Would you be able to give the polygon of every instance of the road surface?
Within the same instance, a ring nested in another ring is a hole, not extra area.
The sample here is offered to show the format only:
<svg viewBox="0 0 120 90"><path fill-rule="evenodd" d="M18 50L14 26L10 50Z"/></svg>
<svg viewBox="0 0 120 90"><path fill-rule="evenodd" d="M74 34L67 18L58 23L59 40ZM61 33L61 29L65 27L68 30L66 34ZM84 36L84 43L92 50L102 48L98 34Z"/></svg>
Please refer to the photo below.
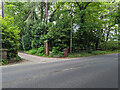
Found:
<svg viewBox="0 0 120 90"><path fill-rule="evenodd" d="M2 77L3 81L2 82L3 88L117 88L118 86L118 54L113 54L111 55L106 55L94 56L79 58L71 60L60 61L60 60L56 62L50 62L40 63L40 62L16 65L8 66L3 66L2 69L3 70Z"/></svg>

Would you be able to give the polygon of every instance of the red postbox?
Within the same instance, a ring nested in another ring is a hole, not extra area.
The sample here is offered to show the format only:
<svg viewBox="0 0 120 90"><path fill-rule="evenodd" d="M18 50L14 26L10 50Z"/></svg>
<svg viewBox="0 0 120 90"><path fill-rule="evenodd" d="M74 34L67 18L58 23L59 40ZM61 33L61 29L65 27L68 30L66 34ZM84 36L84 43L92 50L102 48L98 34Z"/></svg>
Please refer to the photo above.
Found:
<svg viewBox="0 0 120 90"><path fill-rule="evenodd" d="M66 58L68 54L68 50L66 49L64 49L64 55Z"/></svg>

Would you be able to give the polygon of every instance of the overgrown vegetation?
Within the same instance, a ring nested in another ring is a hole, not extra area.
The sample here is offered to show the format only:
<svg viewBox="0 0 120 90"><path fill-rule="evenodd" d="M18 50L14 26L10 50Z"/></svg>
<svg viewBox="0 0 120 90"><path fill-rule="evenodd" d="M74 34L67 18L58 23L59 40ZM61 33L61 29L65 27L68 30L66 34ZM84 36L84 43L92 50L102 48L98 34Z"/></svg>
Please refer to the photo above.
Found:
<svg viewBox="0 0 120 90"><path fill-rule="evenodd" d="M19 56L18 57L17 55L16 60L18 63L21 59L21 57Z"/></svg>
<svg viewBox="0 0 120 90"><path fill-rule="evenodd" d="M20 62L22 60L20 56L16 56L16 58L8 59L1 59L0 64L1 65L5 65L17 62Z"/></svg>
<svg viewBox="0 0 120 90"><path fill-rule="evenodd" d="M120 14L119 16L120 9L119 2L110 2L106 3L102 2L54 2L49 2L47 3L48 7L47 9L48 14L48 18L44 17L46 16L46 3L44 2L5 2L5 17L2 22L2 31L3 29L2 36L2 44L3 48L5 48L9 49L8 52L8 57L11 58L17 56L16 52L19 50L23 50L27 53L28 53L40 56L45 56L45 47L44 43L47 39L49 46L50 53L49 57L59 56L64 57L64 48L68 49L68 54L70 50L70 38L72 38L72 52L73 54L69 54L69 56L73 57L75 52L80 54L77 56L85 56L101 54L105 54L110 50L112 51L120 49L119 43L118 41L120 30L119 25L120 27ZM72 37L70 36L71 30L71 15L72 15ZM95 51L99 49L104 51ZM73 12L70 16L70 14L71 10Z"/></svg>
<svg viewBox="0 0 120 90"><path fill-rule="evenodd" d="M13 17L9 18L10 17L4 17L6 18L2 19L2 28L1 26L2 30L2 48L8 49L8 59L10 59L16 57L18 49L19 49L19 41L18 40L20 39L20 35L18 34L20 34L20 30L19 27L14 25L14 18Z"/></svg>
<svg viewBox="0 0 120 90"><path fill-rule="evenodd" d="M4 59L1 59L1 65L3 65L8 64L8 60Z"/></svg>

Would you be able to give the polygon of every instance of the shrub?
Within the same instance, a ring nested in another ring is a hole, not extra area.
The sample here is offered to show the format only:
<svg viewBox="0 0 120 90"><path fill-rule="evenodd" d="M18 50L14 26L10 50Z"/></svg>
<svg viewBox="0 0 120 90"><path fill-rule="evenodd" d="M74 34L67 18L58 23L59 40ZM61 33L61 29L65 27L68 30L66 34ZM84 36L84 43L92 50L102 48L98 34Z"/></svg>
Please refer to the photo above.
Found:
<svg viewBox="0 0 120 90"><path fill-rule="evenodd" d="M45 49L43 45L41 45L40 49L39 47L36 53L36 55L38 55L43 56L45 53Z"/></svg>
<svg viewBox="0 0 120 90"><path fill-rule="evenodd" d="M29 35L25 35L22 37L22 41L23 49L26 50L30 50L31 46L31 43L29 39Z"/></svg>
<svg viewBox="0 0 120 90"><path fill-rule="evenodd" d="M109 41L107 42L105 48L106 46L106 50L114 50L118 49L118 41Z"/></svg>
<svg viewBox="0 0 120 90"><path fill-rule="evenodd" d="M4 59L1 59L1 64L3 65L8 64L8 60Z"/></svg>
<svg viewBox="0 0 120 90"><path fill-rule="evenodd" d="M49 51L49 56L47 57L53 57L53 55L52 51Z"/></svg>
<svg viewBox="0 0 120 90"><path fill-rule="evenodd" d="M27 51L23 51L27 53L36 55L41 56L45 56L44 48L43 44L41 47L37 49L32 49Z"/></svg>
<svg viewBox="0 0 120 90"><path fill-rule="evenodd" d="M93 51L92 54L94 55L105 54L106 54L106 51Z"/></svg>
<svg viewBox="0 0 120 90"><path fill-rule="evenodd" d="M4 48L8 49L8 59L12 58L17 56L17 51L19 47L20 34L19 36L20 32L19 27L15 26L14 25L14 18L12 17L10 18L6 17L3 19L0 19L1 20L2 20L2 28L1 26L2 30L2 48Z"/></svg>
<svg viewBox="0 0 120 90"><path fill-rule="evenodd" d="M91 56L91 53L85 52L80 52L79 56L83 57L86 56Z"/></svg>
<svg viewBox="0 0 120 90"><path fill-rule="evenodd" d="M59 47L53 47L52 52L53 55L56 55L59 51Z"/></svg>
<svg viewBox="0 0 120 90"><path fill-rule="evenodd" d="M93 51L91 46L90 48L89 46L88 51L88 53L91 53Z"/></svg>
<svg viewBox="0 0 120 90"><path fill-rule="evenodd" d="M21 59L20 55L19 57L18 55L16 58L16 61L20 61Z"/></svg>
<svg viewBox="0 0 120 90"><path fill-rule="evenodd" d="M36 49L32 49L28 51L28 53L33 54L34 54L38 51Z"/></svg>
<svg viewBox="0 0 120 90"><path fill-rule="evenodd" d="M53 57L53 54L49 54L49 57Z"/></svg>
<svg viewBox="0 0 120 90"><path fill-rule="evenodd" d="M64 52L58 52L58 54L57 55L61 57L64 57Z"/></svg>
<svg viewBox="0 0 120 90"><path fill-rule="evenodd" d="M120 49L120 45L119 47L120 41L116 41L110 40L112 41L103 42L105 43L100 43L99 48L101 48L103 50L113 50L111 51L116 50Z"/></svg>
<svg viewBox="0 0 120 90"><path fill-rule="evenodd" d="M72 58L77 57L71 54L69 54L68 57Z"/></svg>
<svg viewBox="0 0 120 90"><path fill-rule="evenodd" d="M39 40L33 39L31 42L31 47L34 48L38 48L38 46L37 41Z"/></svg>
<svg viewBox="0 0 120 90"><path fill-rule="evenodd" d="M34 55L41 56L45 56L45 54L41 53L37 53Z"/></svg>

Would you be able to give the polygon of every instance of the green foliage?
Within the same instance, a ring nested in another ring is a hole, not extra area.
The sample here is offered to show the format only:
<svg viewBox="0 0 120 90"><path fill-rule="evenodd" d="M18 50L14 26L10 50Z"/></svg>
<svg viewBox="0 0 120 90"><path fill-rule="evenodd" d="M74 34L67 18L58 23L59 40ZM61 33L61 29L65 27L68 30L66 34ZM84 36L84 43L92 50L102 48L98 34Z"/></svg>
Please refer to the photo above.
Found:
<svg viewBox="0 0 120 90"><path fill-rule="evenodd" d="M95 51L91 53L94 55L104 54L108 53L105 51Z"/></svg>
<svg viewBox="0 0 120 90"><path fill-rule="evenodd" d="M2 19L2 48L4 48L8 49L8 59L15 57L16 57L18 48L19 48L19 41L20 37L19 33L20 33L19 27L15 26L14 25L14 21L13 23L14 19L12 16L11 18L5 17L6 18Z"/></svg>
<svg viewBox="0 0 120 90"><path fill-rule="evenodd" d="M17 62L21 60L21 57L19 56L17 56L16 59Z"/></svg>
<svg viewBox="0 0 120 90"><path fill-rule="evenodd" d="M109 50L114 50L118 49L118 41L108 41L106 44L106 49Z"/></svg>
<svg viewBox="0 0 120 90"><path fill-rule="evenodd" d="M73 53L68 55L68 57L74 58L75 57L82 57L91 56L91 53L85 52L82 52L78 53Z"/></svg>
<svg viewBox="0 0 120 90"><path fill-rule="evenodd" d="M45 54L44 50L45 50L43 45L40 45L42 46L37 49L33 49L26 51L23 52L27 53L40 56L45 56Z"/></svg>
<svg viewBox="0 0 120 90"><path fill-rule="evenodd" d="M45 48L43 47L45 46L41 46L39 49L38 47L37 54L41 54L44 55Z"/></svg>
<svg viewBox="0 0 120 90"><path fill-rule="evenodd" d="M49 55L49 57L64 57L64 52L58 51L57 52L57 53L52 53L52 51ZM53 49L53 52L54 52L55 49Z"/></svg>
<svg viewBox="0 0 120 90"><path fill-rule="evenodd" d="M22 38L23 49L25 50L29 50L31 47L31 43L29 37L29 35L24 35Z"/></svg>
<svg viewBox="0 0 120 90"><path fill-rule="evenodd" d="M3 65L8 64L8 60L2 59L1 60L1 64Z"/></svg>
<svg viewBox="0 0 120 90"><path fill-rule="evenodd" d="M118 43L118 41L110 41L106 42L104 46L100 47L104 49L102 50L115 50L120 49Z"/></svg>
<svg viewBox="0 0 120 90"><path fill-rule="evenodd" d="M118 41L108 41L106 44L106 49L109 50L114 50L118 49Z"/></svg>
<svg viewBox="0 0 120 90"><path fill-rule="evenodd" d="M118 53L120 50L115 50L113 51L93 51L90 53L83 51L85 52L75 53L70 54L67 56L73 58L76 57L84 57L96 55L111 54Z"/></svg>
<svg viewBox="0 0 120 90"><path fill-rule="evenodd" d="M54 56L51 52L48 57L54 57Z"/></svg>
<svg viewBox="0 0 120 90"><path fill-rule="evenodd" d="M50 23L48 24L50 25L48 31L47 35L46 36L48 40L51 47L50 50L54 49L55 46L59 52L60 51L61 51L65 48L70 48L66 46L69 46L69 38L70 40L69 32L70 28L68 28L69 26L65 24L69 23L62 20L64 19L61 20L58 20L56 23L56 25L54 25Z"/></svg>
<svg viewBox="0 0 120 90"><path fill-rule="evenodd" d="M59 47L53 47L52 52L53 55L56 55L59 51Z"/></svg>
<svg viewBox="0 0 120 90"><path fill-rule="evenodd" d="M71 54L69 54L68 57L72 58L77 57Z"/></svg>
<svg viewBox="0 0 120 90"><path fill-rule="evenodd" d="M57 55L61 57L64 57L64 52L58 52L58 54Z"/></svg>
<svg viewBox="0 0 120 90"><path fill-rule="evenodd" d="M88 53L91 53L93 51L91 46L90 48L89 46L88 51Z"/></svg>
<svg viewBox="0 0 120 90"><path fill-rule="evenodd" d="M45 16L46 15L46 11L45 10L46 6L45 2L6 2L5 5L5 11L7 16L11 17L11 16L15 18L12 22L13 23L14 21L14 26L18 26L18 24L21 31L20 34L21 38L20 39L21 46L20 44L20 50L22 47L25 51L27 50L31 50L27 52L29 52L32 54L40 55L41 56L45 54L44 50L43 49L44 45L44 41L48 41L50 46L49 49L53 52L49 55L51 56L56 55L63 56L63 54L61 54L65 48L70 49L70 42L71 22L71 14L70 16L71 9L73 10L72 15L73 13L72 22L72 45L73 43L72 51L77 53L86 50L87 52L84 56L90 55L91 54L93 50L97 50L99 48L103 50L112 50L119 49L116 44L117 43L113 44L107 40L111 39L120 37L119 36L118 34L119 26L116 25L120 25L119 20L120 15L119 14L120 10L117 8L118 2L113 3L93 2L58 2L54 3L48 2L48 10L49 14L48 17L49 17L47 22ZM15 47L13 46L16 45L12 40L5 40L4 43L8 43L4 46L8 45L9 46L8 42L10 42L11 47ZM15 52L16 51L18 49L14 48ZM13 35L9 35L8 33L8 36L15 36ZM83 52L79 55L82 56ZM113 31L116 34L112 34ZM9 28L12 29L14 28Z"/></svg>
<svg viewBox="0 0 120 90"><path fill-rule="evenodd" d="M27 53L32 54L34 54L38 51L36 49L32 49L28 51L24 51Z"/></svg>
<svg viewBox="0 0 120 90"><path fill-rule="evenodd" d="M31 26L31 30L30 33L31 31L31 36L29 38L31 37L31 47L36 49L40 47L42 45L44 45L45 37L45 33L48 31L46 29L47 27L45 23L36 22L32 25L34 26Z"/></svg>

